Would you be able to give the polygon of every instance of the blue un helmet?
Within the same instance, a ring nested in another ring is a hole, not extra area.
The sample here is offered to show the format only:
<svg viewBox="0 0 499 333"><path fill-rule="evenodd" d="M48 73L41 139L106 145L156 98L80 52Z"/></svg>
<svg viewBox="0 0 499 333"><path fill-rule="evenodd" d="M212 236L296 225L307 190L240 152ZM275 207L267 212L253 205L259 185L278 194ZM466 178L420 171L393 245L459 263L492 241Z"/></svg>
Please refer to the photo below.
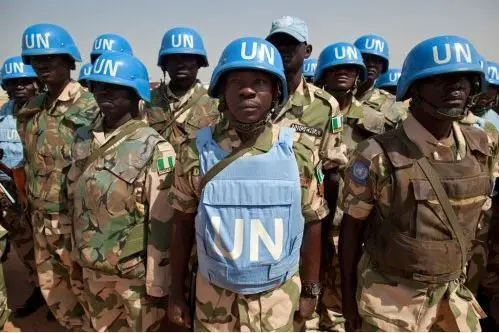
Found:
<svg viewBox="0 0 499 333"><path fill-rule="evenodd" d="M108 33L100 35L96 38L93 44L91 54L90 53L92 65L100 55L105 52L119 52L128 54L133 56L133 52L131 46L127 40L120 35Z"/></svg>
<svg viewBox="0 0 499 333"><path fill-rule="evenodd" d="M491 85L499 87L499 64L498 64L494 62L488 61L486 62L487 66L486 79L489 85Z"/></svg>
<svg viewBox="0 0 499 333"><path fill-rule="evenodd" d="M14 56L16 57L11 57L7 59L4 63L2 67L2 82L10 79L27 78L37 78L37 74L30 65L26 65L23 61L22 56Z"/></svg>
<svg viewBox="0 0 499 333"><path fill-rule="evenodd" d="M317 59L306 59L304 60L303 69L303 74L305 78L313 78L315 75L317 64Z"/></svg>
<svg viewBox="0 0 499 333"><path fill-rule="evenodd" d="M371 34L369 35L364 35L360 37L355 41L354 45L359 49L362 54L368 54L377 56L383 58L384 62L382 73L384 73L388 70L389 66L389 47L388 43L385 39L378 35Z"/></svg>
<svg viewBox="0 0 499 333"><path fill-rule="evenodd" d="M179 54L185 54L198 55L202 60L200 66L203 67L208 67L207 53L205 49L203 41L199 33L192 28L184 27L177 27L167 31L163 36L161 46L158 57L158 61L157 65L160 67L164 67L164 57L168 55Z"/></svg>
<svg viewBox="0 0 499 333"><path fill-rule="evenodd" d="M401 75L398 82L397 93L396 97L399 102L409 98L408 94L412 84L418 80L438 75L453 73L476 73L480 80L480 88L483 93L486 85L484 72L481 65L481 57L478 53L473 45L466 39L458 36L448 35L428 39L415 46L408 54L404 62Z"/></svg>
<svg viewBox="0 0 499 333"><path fill-rule="evenodd" d="M234 40L223 51L219 61L213 72L208 91L209 96L215 98L219 98L221 78L230 71L242 69L255 70L263 71L271 74L277 78L280 84L280 88L281 92L280 101L286 100L288 95L287 86L282 59L277 48L267 41L263 39L255 37L245 37Z"/></svg>
<svg viewBox="0 0 499 333"><path fill-rule="evenodd" d="M140 98L147 102L150 102L150 89L148 72L145 66L140 60L133 56L125 53L103 53L95 62L92 66L92 72L87 78L88 81L100 82L124 86L133 88Z"/></svg>
<svg viewBox="0 0 499 333"><path fill-rule="evenodd" d="M380 89L387 88L396 88L401 74L401 70L399 69L392 68L387 71L387 72L380 76L376 82L375 87Z"/></svg>
<svg viewBox="0 0 499 333"><path fill-rule="evenodd" d="M92 72L92 63L86 63L81 67L78 80L79 82L83 81L87 81L89 76Z"/></svg>
<svg viewBox="0 0 499 333"><path fill-rule="evenodd" d="M359 67L359 77L362 82L367 75L367 71L359 49L352 44L343 42L328 45L320 54L316 72L314 82L318 82L323 76L326 70L329 68L342 65L355 65Z"/></svg>
<svg viewBox="0 0 499 333"><path fill-rule="evenodd" d="M73 39L67 31L61 27L53 24L37 24L30 26L24 31L22 39L22 56L24 63L30 65L31 63L30 57L33 56L48 55L63 54L68 55L76 62L81 62L81 56Z"/></svg>

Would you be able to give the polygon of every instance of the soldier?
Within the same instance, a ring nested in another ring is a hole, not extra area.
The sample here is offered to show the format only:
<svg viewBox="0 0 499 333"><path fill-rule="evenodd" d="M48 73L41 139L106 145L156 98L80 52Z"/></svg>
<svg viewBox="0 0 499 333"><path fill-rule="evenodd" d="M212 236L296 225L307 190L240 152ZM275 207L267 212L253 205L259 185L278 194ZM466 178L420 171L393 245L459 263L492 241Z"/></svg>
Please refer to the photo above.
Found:
<svg viewBox="0 0 499 333"><path fill-rule="evenodd" d="M432 329L459 331L480 331L479 320L485 315L471 292L464 286L468 256L475 237L483 206L491 192L491 161L494 157L484 132L471 126L461 125L456 121L465 116L470 99L484 87L484 74L480 66L480 58L473 45L463 38L455 36L440 36L423 41L412 49L404 62L397 92L397 100L411 99L410 114L400 127L359 144L345 172L345 187L343 193L344 216L341 227L339 249L344 313L347 329L398 331L426 331Z"/></svg>
<svg viewBox="0 0 499 333"><path fill-rule="evenodd" d="M117 34L107 33L98 36L94 41L90 55L91 60L91 64L94 64L97 59L100 55L104 53L111 52L125 53L133 56L133 52L131 46L127 40L123 37Z"/></svg>
<svg viewBox="0 0 499 333"><path fill-rule="evenodd" d="M157 224L164 224L167 212L162 205L166 200L167 186L163 183L175 166L175 153L172 146L144 122L139 105L140 99L150 102L149 76L146 68L137 58L123 53L104 53L95 61L88 79L102 114L94 123L78 129L73 147L73 163L68 175L68 191L74 200L74 239L77 261L83 267L84 287L83 295L89 305L92 328L97 331L144 331L157 330L166 313L165 299L147 297L146 284L147 230ZM169 234L161 234L167 239Z"/></svg>
<svg viewBox="0 0 499 333"><path fill-rule="evenodd" d="M98 113L98 107L91 93L70 78L71 70L75 69L75 62L81 61L79 52L71 36L61 27L51 24L37 24L29 27L24 31L22 42L22 54L24 63L32 65L40 80L46 87L48 91L31 99L20 111L18 116L22 129L25 151L25 168L27 176L27 192L34 233L35 258L40 286L44 297L49 307L61 325L68 329L89 329L87 319L83 314L83 308L78 299L82 288L81 269L71 259L71 205L67 198L66 185L67 174L72 160L71 145L77 128L91 123Z"/></svg>
<svg viewBox="0 0 499 333"><path fill-rule="evenodd" d="M165 76L167 71L171 81L167 84L163 81L160 86L152 91L151 108L146 109L146 116L148 123L173 145L177 151L180 144L188 138L193 138L198 129L217 123L220 115L217 106L217 102L209 97L206 90L197 78L198 70L202 67L208 67L207 55L201 36L194 29L183 27L176 27L166 32L163 37L158 58L158 65L162 70Z"/></svg>
<svg viewBox="0 0 499 333"><path fill-rule="evenodd" d="M349 43L336 43L328 46L321 52L315 77L315 84L330 93L338 101L343 120L342 142L347 148L347 154L350 155L358 143L373 135L382 133L384 129L384 115L367 105L363 105L355 99L354 95L358 85L367 75L365 66L362 60L360 51L353 45ZM329 226L327 244L323 245L326 254L332 253L324 268L325 277L323 284L325 288L324 293L321 298L320 321L318 326L307 327L307 330L344 330L344 320L341 310L341 297L339 268L336 250L338 243L339 227L342 217L341 209L336 209L332 226ZM337 202L328 202L330 210L334 210ZM339 181L339 189L343 188L343 181ZM340 168L340 175L344 169Z"/></svg>
<svg viewBox="0 0 499 333"><path fill-rule="evenodd" d="M7 331L11 331L10 329L6 329L7 323L9 319L11 312L8 305L7 298L7 293L4 276L2 263L4 262L4 258L6 254L8 245L7 236L7 230L0 225L0 329ZM5 200L1 197L0 201L2 205ZM12 328L11 323L9 328Z"/></svg>
<svg viewBox="0 0 499 333"><path fill-rule="evenodd" d="M303 69L303 74L307 83L309 83L313 84L317 65L317 59L306 59L304 60Z"/></svg>
<svg viewBox="0 0 499 333"><path fill-rule="evenodd" d="M499 116L493 108L497 106L499 101L499 64L492 62L488 61L484 61L486 76L488 83L488 88L486 92L480 95L472 106L471 110L473 114L486 120L492 123L499 131Z"/></svg>
<svg viewBox="0 0 499 333"><path fill-rule="evenodd" d="M319 282L320 256L322 243L321 236L322 230L327 231L319 221L327 222L328 210L325 198L330 202L335 203L334 191L337 187L337 167L346 163L345 148L341 143L341 132L343 128L343 118L339 110L337 101L325 91L313 85L306 82L303 76L303 64L305 59L309 58L313 48L308 42L308 27L304 21L296 17L285 16L274 21L267 39L278 49L283 59L285 73L288 86L289 98L277 108L272 117L273 124L295 128L296 132L294 145L296 150L305 153L302 156L313 163L315 169L307 171L308 177L302 180L302 186L311 190L306 197L312 208L311 215L304 217L317 223L308 223L305 243L309 242L313 244L303 256L303 262L311 262L306 273L302 273L303 295L300 301L300 310L296 317L295 330L300 330L312 325L304 321L308 320L316 321L317 317L314 311L317 304L317 300L322 288ZM312 196L317 191L318 197Z"/></svg>
<svg viewBox="0 0 499 333"><path fill-rule="evenodd" d="M401 70L397 68L393 68L391 69L390 69L379 77L376 81L375 86L376 88L381 89L395 96L396 95L397 85L401 74Z"/></svg>
<svg viewBox="0 0 499 333"><path fill-rule="evenodd" d="M293 145L293 130L270 123L271 114L276 106L287 98L287 87L281 59L276 48L264 39L248 37L235 40L226 47L213 74L209 89L210 96L220 99L220 108L224 110L222 119L217 125L202 129L195 140L188 141L181 151L169 200L175 210L171 257L172 271L181 273L173 275L168 315L170 320L186 328L191 326L190 310L184 298L183 285L190 246L196 233L199 268L196 284L196 300L194 327L195 331L255 331L292 330L294 313L299 303L301 285L298 269L302 239L304 253L310 245L308 236L303 237L304 225L315 221L308 199L310 194L317 196L316 188L310 189L300 186L300 178L314 167L311 159L303 158Z"/></svg>
<svg viewBox="0 0 499 333"><path fill-rule="evenodd" d="M33 247L33 231L26 212L27 206L24 180L23 147L20 136L17 131L17 113L27 101L38 93L38 87L37 76L32 67L23 63L22 58L20 56L8 58L2 66L3 78L2 83L13 98L0 108L0 148L3 152L0 168L6 170L0 172L0 181L14 199L15 203L5 200L6 205L2 207L2 216L0 220L2 225L9 233L9 238L19 257L28 270L28 283L34 287L32 294L22 306L15 311L15 316L19 318L25 317L34 312L45 303L39 287Z"/></svg>
<svg viewBox="0 0 499 333"><path fill-rule="evenodd" d="M83 65L80 70L78 81L82 87L87 88L88 88L88 84L87 80L89 75L91 74L92 68L92 63L87 63Z"/></svg>
<svg viewBox="0 0 499 333"><path fill-rule="evenodd" d="M355 41L354 45L361 51L363 59L367 69L367 78L357 89L356 97L361 103L366 104L375 109L385 114L387 129L395 127L406 118L406 109L403 104L395 101L395 97L386 91L375 88L375 83L381 74L386 73L389 67L389 47L387 41L380 36L376 35L365 35L360 37Z"/></svg>

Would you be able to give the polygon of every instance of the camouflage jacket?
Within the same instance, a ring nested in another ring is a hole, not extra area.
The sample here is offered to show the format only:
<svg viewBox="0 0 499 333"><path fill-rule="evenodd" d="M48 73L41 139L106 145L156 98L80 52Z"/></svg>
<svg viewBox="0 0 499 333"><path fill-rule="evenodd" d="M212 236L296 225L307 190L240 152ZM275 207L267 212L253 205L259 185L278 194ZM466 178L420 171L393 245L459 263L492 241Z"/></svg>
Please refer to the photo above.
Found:
<svg viewBox="0 0 499 333"><path fill-rule="evenodd" d="M387 130L395 127L403 121L407 116L407 106L402 102L396 102L395 96L383 90L373 87L366 92L361 96L355 96L361 103L381 112L385 115L386 121L385 125Z"/></svg>
<svg viewBox="0 0 499 333"><path fill-rule="evenodd" d="M175 153L172 146L168 143L152 128L145 126L128 133L116 143L109 147L94 159L92 154L110 140L131 125L136 125L141 120L131 120L111 133L105 133L100 120L93 125L81 128L77 131L73 149L74 160L68 175L68 191L74 200L73 229L75 248L79 263L84 267L110 274L116 274L122 277L144 279L146 272L145 258L150 249L153 257L159 249L154 244L155 238L169 239L165 226L168 212L162 206L166 200L167 185L164 180L173 171L175 164ZM166 267L162 267L163 276L161 280L165 284L162 288L166 289ZM163 259L155 256L151 261L152 266Z"/></svg>
<svg viewBox="0 0 499 333"><path fill-rule="evenodd" d="M204 127L217 123L220 116L217 105L217 100L213 99L208 96L205 88L198 82L184 95L180 97L175 96L168 85L162 84L157 88L152 91L151 103L145 110L147 123L172 144L177 152L181 143L190 138L194 138L197 130Z"/></svg>
<svg viewBox="0 0 499 333"><path fill-rule="evenodd" d="M27 192L30 201L37 209L41 209L49 213L68 212L68 202L66 188L66 177L72 160L71 145L77 129L90 124L96 117L98 113L98 107L92 94L83 89L79 83L71 81L64 89L51 106L46 105L47 95L44 93L31 99L19 112L18 116L20 130L23 135L24 145L25 166L27 182Z"/></svg>

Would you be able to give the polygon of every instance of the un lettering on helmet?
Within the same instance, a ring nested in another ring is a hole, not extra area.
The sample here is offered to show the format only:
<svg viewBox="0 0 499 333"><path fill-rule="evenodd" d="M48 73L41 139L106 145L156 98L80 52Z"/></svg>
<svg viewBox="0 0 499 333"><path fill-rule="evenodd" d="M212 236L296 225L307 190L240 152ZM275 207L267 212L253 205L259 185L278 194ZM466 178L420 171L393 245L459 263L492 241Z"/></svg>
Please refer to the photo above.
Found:
<svg viewBox="0 0 499 333"><path fill-rule="evenodd" d="M24 63L20 62L9 62L4 65L4 74L9 74L20 73L18 74L24 73Z"/></svg>
<svg viewBox="0 0 499 333"><path fill-rule="evenodd" d="M497 81L499 81L499 77L498 68L494 66L489 66L488 69L488 75L490 79Z"/></svg>
<svg viewBox="0 0 499 333"><path fill-rule="evenodd" d="M401 72L390 72L389 75L389 81L392 82L397 82L401 75Z"/></svg>
<svg viewBox="0 0 499 333"><path fill-rule="evenodd" d="M356 60L360 58L356 49L350 46L342 46L334 49L335 57L339 60L347 58L348 59L354 59Z"/></svg>
<svg viewBox="0 0 499 333"><path fill-rule="evenodd" d="M25 35L25 44L26 48L31 49L36 48L40 49L41 48L50 48L50 34L48 33L43 34L39 33L35 33L37 34L29 34Z"/></svg>
<svg viewBox="0 0 499 333"><path fill-rule="evenodd" d="M94 50L101 50L112 51L113 49L113 45L115 42L114 40L102 38L99 38L94 41Z"/></svg>
<svg viewBox="0 0 499 333"><path fill-rule="evenodd" d="M234 260L239 259L243 252L244 245L245 233L250 231L249 262L260 262L260 244L263 243L274 260L279 260L283 252L284 240L284 222L282 218L274 218L274 229L275 237L274 241L260 219L251 219L249 224L245 222L242 218L235 219L235 228L233 246L231 250L226 250L222 244L220 231L221 223L221 216L212 216L210 221L215 232L214 250L219 256Z"/></svg>
<svg viewBox="0 0 499 333"><path fill-rule="evenodd" d="M367 38L365 41L365 48L370 50L374 50L379 52L382 53L384 52L385 45L384 41L377 39L371 38Z"/></svg>
<svg viewBox="0 0 499 333"><path fill-rule="evenodd" d="M251 42L251 50L248 54L248 47L247 42L241 42L241 58L245 60L252 60L257 58L260 61L268 63L274 66L275 62L275 56L274 49L267 46L267 45L256 42Z"/></svg>
<svg viewBox="0 0 499 333"><path fill-rule="evenodd" d="M315 62L311 63L304 63L304 72L310 73L314 73L315 72L317 67L317 63Z"/></svg>
<svg viewBox="0 0 499 333"><path fill-rule="evenodd" d="M178 48L189 48L193 49L194 47L194 36L189 34L172 34L171 37L171 43L173 47Z"/></svg>
<svg viewBox="0 0 499 333"><path fill-rule="evenodd" d="M454 56L456 62L459 63L465 62L470 64L473 62L471 50L469 44L463 44L458 42L454 43L446 43L443 45L445 54L441 54L442 48L435 44L432 49L433 53L433 60L437 65L441 65L449 63L452 61L452 57Z"/></svg>
<svg viewBox="0 0 499 333"><path fill-rule="evenodd" d="M116 77L118 70L118 69L121 65L121 63L117 62L112 61L114 60L108 59L103 59L99 58L95 63L93 66L92 71L93 74L99 74L114 77Z"/></svg>

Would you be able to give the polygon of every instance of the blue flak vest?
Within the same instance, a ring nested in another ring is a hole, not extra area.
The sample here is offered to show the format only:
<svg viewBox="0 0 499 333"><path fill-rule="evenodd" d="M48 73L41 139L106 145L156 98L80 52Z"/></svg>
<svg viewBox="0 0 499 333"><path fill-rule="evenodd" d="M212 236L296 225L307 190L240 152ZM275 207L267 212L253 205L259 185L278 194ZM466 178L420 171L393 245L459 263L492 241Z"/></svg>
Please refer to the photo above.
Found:
<svg viewBox="0 0 499 333"><path fill-rule="evenodd" d="M301 204L301 192L299 170L292 147L294 130L290 128L280 129L279 139L267 153L251 156L243 156L234 161L207 183L201 194L196 221L196 234L199 272L213 284L239 294L254 294L274 289L292 277L298 270L304 226ZM205 127L198 132L196 141L200 159L200 174L204 175L214 166L229 155L212 138L212 127Z"/></svg>
<svg viewBox="0 0 499 333"><path fill-rule="evenodd" d="M8 168L14 168L22 166L23 162L23 146L17 131L17 122L14 113L14 108L15 106L13 101L9 101L3 105L0 110L0 146L4 151L4 155L2 161ZM9 181L12 179L7 175L0 171L0 181Z"/></svg>

